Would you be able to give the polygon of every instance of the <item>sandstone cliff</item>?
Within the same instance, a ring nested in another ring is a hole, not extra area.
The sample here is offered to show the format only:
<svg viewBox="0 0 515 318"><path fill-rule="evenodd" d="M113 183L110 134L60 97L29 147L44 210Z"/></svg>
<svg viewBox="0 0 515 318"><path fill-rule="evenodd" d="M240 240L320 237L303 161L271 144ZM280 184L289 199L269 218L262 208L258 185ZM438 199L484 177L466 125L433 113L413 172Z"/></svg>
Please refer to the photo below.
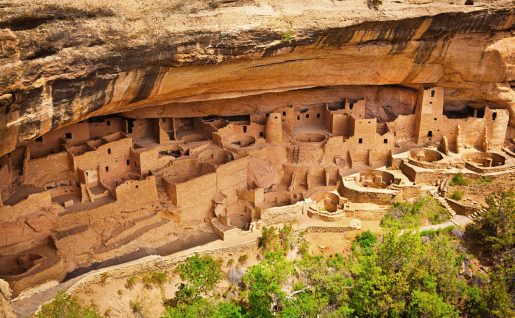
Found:
<svg viewBox="0 0 515 318"><path fill-rule="evenodd" d="M510 0L472 6L456 5L440 2L420 5L387 1L380 11L369 10L363 1L236 0L190 1L113 0L109 1L59 0L39 1L7 0L0 3L0 156L28 141L51 130L91 116L127 111L149 106L176 103L202 103L202 101L313 87L343 85L399 85L414 87L424 84L437 84L445 88L447 105L482 104L510 109L511 124L515 126L515 45L514 29L515 11Z"/></svg>

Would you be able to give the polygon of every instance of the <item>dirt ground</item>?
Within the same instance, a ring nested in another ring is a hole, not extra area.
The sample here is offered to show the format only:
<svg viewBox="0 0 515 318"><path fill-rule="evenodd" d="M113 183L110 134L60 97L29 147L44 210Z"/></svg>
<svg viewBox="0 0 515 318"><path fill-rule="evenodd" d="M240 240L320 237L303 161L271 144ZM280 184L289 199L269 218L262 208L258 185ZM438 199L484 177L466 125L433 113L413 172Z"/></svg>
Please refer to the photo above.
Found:
<svg viewBox="0 0 515 318"><path fill-rule="evenodd" d="M345 254L350 253L352 242L356 236L366 230L369 230L373 232L380 232L381 230L379 225L380 221L376 220L377 221L362 221L362 229L343 233L308 233L305 237L310 244L310 253L317 255L322 255L326 256L333 255L336 253Z"/></svg>
<svg viewBox="0 0 515 318"><path fill-rule="evenodd" d="M449 186L448 196L450 195L456 190L462 191L464 195L460 202L465 204L479 207L480 206L486 204L485 199L488 195L511 189L515 190L515 173L511 173L500 176L491 178L489 182L482 182L478 179L468 178L466 179L470 181L468 185L461 185Z"/></svg>

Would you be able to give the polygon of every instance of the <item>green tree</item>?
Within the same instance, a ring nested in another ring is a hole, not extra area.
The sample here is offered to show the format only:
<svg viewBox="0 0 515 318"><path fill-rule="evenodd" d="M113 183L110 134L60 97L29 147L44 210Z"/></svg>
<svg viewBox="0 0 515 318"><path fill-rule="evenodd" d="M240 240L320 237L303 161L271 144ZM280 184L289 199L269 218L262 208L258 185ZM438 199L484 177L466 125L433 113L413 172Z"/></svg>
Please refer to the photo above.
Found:
<svg viewBox="0 0 515 318"><path fill-rule="evenodd" d="M55 298L49 303L43 305L41 309L34 317L37 318L98 318L103 317L97 313L95 309L91 307L85 307L79 304L77 300L73 297L63 292L59 292Z"/></svg>

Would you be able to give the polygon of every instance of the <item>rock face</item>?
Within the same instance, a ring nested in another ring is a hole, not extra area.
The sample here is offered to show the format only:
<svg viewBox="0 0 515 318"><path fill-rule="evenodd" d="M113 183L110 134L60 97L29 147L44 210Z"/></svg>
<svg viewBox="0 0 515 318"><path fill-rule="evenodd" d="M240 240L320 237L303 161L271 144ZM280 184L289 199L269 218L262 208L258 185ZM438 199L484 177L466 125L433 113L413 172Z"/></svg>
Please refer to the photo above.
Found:
<svg viewBox="0 0 515 318"><path fill-rule="evenodd" d="M510 1L501 1L492 6L386 4L379 12L367 10L364 3L356 2L350 10L347 2L309 1L300 5L298 1L190 1L189 5L180 1L114 1L90 5L80 2L48 1L44 4L33 4L25 1L11 0L0 5L0 155L6 154L26 142L55 129L91 116L123 112L156 105L175 104L185 107L202 107L204 102L264 93L341 85L399 85L416 88L424 84L436 84L446 89L446 103L450 108L479 103L510 109L511 125L515 125L515 61L513 27L515 13ZM384 109L372 113L388 117L388 107L383 105ZM224 108L205 111L210 114L222 113Z"/></svg>

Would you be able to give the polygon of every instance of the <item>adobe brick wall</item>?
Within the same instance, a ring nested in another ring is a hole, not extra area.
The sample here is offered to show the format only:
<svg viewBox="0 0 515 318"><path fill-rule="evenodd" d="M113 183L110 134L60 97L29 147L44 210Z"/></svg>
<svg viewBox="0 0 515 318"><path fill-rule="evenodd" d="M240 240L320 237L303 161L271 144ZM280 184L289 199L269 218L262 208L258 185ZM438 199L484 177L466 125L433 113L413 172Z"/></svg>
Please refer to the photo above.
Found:
<svg viewBox="0 0 515 318"><path fill-rule="evenodd" d="M56 154L52 154L45 157L26 161L24 172L23 182L26 184L31 184L40 187L44 187L45 184L61 180L68 180L72 179L70 162L70 158L67 152L61 152Z"/></svg>
<svg viewBox="0 0 515 318"><path fill-rule="evenodd" d="M52 204L50 191L45 191L38 193L30 194L27 199L23 200L16 204L11 206L7 205L0 207L0 221L6 221L15 220L23 217L40 210L43 208L49 208Z"/></svg>

